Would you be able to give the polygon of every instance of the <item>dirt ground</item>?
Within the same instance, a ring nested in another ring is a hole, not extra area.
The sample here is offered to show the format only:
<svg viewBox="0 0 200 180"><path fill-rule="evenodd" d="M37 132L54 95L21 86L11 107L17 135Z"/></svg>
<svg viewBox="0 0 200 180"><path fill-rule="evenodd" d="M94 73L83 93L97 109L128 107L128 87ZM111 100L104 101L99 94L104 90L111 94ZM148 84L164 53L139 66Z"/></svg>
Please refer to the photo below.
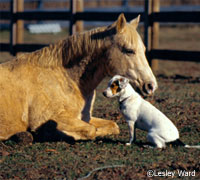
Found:
<svg viewBox="0 0 200 180"><path fill-rule="evenodd" d="M94 109L94 115L100 117L116 121L120 127L121 133L115 136L109 136L91 141L66 142L58 141L53 142L49 140L41 142L36 141L32 142L30 138L26 135L0 143L0 179L85 179L112 180L151 179L151 175L156 179L163 177L178 179L178 178L189 179L200 179L200 150L192 149L187 149L183 147L168 147L164 149L145 148L142 144L146 143L146 132L137 129L137 139L136 143L129 147L125 145L129 137L127 124L119 111L117 99L106 99L102 94L103 89L105 88L109 79L107 78L97 87L97 97ZM159 69L156 73L159 87L154 96L147 99L149 101L163 112L172 120L179 130L181 139L185 143L191 145L200 145L200 64L192 62L159 61ZM189 50L200 50L200 27L196 26L194 27L166 27L161 29L160 40L160 48L182 49ZM7 54L1 53L1 62L5 61L11 57ZM47 44L48 38L52 41L57 41L46 34L42 36ZM31 42L31 35L26 33L26 40ZM6 37L7 32L0 32L1 37ZM57 34L58 38L62 38L65 33ZM2 41L8 41L5 39L1 38ZM38 36L38 41L43 41L39 38Z"/></svg>

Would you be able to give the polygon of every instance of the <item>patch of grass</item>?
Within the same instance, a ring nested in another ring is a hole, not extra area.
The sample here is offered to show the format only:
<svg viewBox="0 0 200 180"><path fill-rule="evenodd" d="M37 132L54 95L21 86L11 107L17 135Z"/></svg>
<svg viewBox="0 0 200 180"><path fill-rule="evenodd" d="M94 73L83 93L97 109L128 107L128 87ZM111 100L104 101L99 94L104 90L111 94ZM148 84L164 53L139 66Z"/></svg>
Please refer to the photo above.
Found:
<svg viewBox="0 0 200 180"><path fill-rule="evenodd" d="M69 144L65 142L54 142L34 143L31 145L20 145L10 140L0 144L0 179L76 179L85 176L90 172L96 168L103 168L94 172L86 179L134 179L147 178L147 171L150 169L157 171L176 171L180 169L188 171L196 170L196 179L200 178L200 165L199 160L200 154L200 150L192 149L187 149L183 147L168 147L162 150L158 149L145 148L139 145L146 141L146 132L137 129L137 144L130 146L125 146L125 142L129 140L128 128L124 119L119 112L117 100L108 99L103 97L101 93L106 86L108 78L100 84L97 90L97 101L95 102L94 113L96 116L114 120L119 124L121 132L118 136L115 135L99 138L93 141L80 141L73 144ZM200 92L198 91L199 83L193 84L187 83L187 80L182 80L178 83L174 83L171 79L166 80L159 77L159 88L154 97L147 99L166 114L176 125L180 132L181 140L187 144L196 145L200 145L200 118L199 114L200 104ZM113 165L124 165L125 167L104 168ZM178 178L177 173L175 178Z"/></svg>

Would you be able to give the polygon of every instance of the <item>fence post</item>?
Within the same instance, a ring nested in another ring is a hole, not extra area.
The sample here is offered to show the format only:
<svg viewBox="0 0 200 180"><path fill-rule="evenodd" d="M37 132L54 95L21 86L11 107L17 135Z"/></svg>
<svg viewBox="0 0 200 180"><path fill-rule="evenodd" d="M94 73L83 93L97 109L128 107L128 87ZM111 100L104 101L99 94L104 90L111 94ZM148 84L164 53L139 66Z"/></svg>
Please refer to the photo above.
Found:
<svg viewBox="0 0 200 180"><path fill-rule="evenodd" d="M24 24L22 20L17 20L16 17L16 12L20 12L24 10L24 0L11 0L10 7L11 18L10 25L10 52L12 55L16 55L16 44L21 43L23 43L24 28Z"/></svg>
<svg viewBox="0 0 200 180"><path fill-rule="evenodd" d="M22 20L17 20L16 23L16 43L18 44L22 44L24 40L24 21ZM17 3L17 12L23 12L24 10L24 0L18 0Z"/></svg>
<svg viewBox="0 0 200 180"><path fill-rule="evenodd" d="M151 38L151 49L154 49L158 48L159 44L159 23L157 22L152 22ZM152 12L159 12L160 10L160 0L153 0L152 3ZM154 72L158 70L158 60L156 59L152 59L151 62L151 67Z"/></svg>
<svg viewBox="0 0 200 180"><path fill-rule="evenodd" d="M150 20L149 15L150 15L152 10L151 7L152 9L151 3L152 5L152 0L145 0L145 4L144 11L145 9L144 16L144 29L145 27L144 32L144 43L146 47L146 55L149 62L151 65L151 60L149 54L149 52L151 48L151 31Z"/></svg>
<svg viewBox="0 0 200 180"><path fill-rule="evenodd" d="M70 25L70 35L75 34L76 32L80 32L83 31L83 21L76 21L75 16L76 12L82 12L83 10L83 0L71 0L70 3L70 10L71 14Z"/></svg>
<svg viewBox="0 0 200 180"><path fill-rule="evenodd" d="M70 0L70 10L71 14L70 23L70 35L71 35L76 33L76 29L75 20L74 16L76 12L76 0Z"/></svg>
<svg viewBox="0 0 200 180"><path fill-rule="evenodd" d="M84 5L83 0L77 0L76 6L77 12L83 12L84 8ZM84 27L83 22L84 21L76 21L76 32L80 32L83 31L84 28L82 27Z"/></svg>
<svg viewBox="0 0 200 180"><path fill-rule="evenodd" d="M15 39L16 35L16 23L14 15L15 15L16 9L16 0L11 0L10 3L10 11L11 15L10 20L10 54L15 55L16 55L15 49L16 41L16 37Z"/></svg>

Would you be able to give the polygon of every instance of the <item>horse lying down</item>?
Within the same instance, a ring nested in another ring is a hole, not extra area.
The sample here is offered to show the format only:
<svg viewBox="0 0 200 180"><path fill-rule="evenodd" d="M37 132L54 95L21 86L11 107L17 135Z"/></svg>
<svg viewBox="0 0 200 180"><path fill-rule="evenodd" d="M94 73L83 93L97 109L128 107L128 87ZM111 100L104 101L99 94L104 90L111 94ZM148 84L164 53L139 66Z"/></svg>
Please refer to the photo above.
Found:
<svg viewBox="0 0 200 180"><path fill-rule="evenodd" d="M139 89L142 95L152 95L157 88L157 84L156 79L152 72L145 55L145 47L137 30L140 19L140 15L131 21L127 22L124 14L121 14L115 22L108 26L97 28L70 36L53 44L31 53L23 53L8 62L0 64L0 140L6 140L18 133L29 131L36 133L48 125L54 124L56 130L65 137L71 137L75 140L87 140L113 134L119 134L119 126L113 121L96 117L93 116L93 106L95 101L96 93L95 89L106 76L111 76L118 74L129 78L131 83L135 88ZM54 136L53 132L45 133L47 128L44 128L44 134L49 134ZM40 140L44 138L39 136Z"/></svg>
<svg viewBox="0 0 200 180"><path fill-rule="evenodd" d="M107 89L103 93L104 96L111 98L118 96L119 98L120 109L125 118L127 122L129 127L130 137L129 143L126 143L126 145L130 145L136 140L135 131L135 127L148 132L147 138L150 143L154 146L158 148L164 148L168 142L174 145L183 146L189 148L200 148L200 146L190 146L183 143L179 138L179 133L176 127L164 114L151 104L142 98L132 87L129 83L129 81L127 78L117 75L109 81Z"/></svg>

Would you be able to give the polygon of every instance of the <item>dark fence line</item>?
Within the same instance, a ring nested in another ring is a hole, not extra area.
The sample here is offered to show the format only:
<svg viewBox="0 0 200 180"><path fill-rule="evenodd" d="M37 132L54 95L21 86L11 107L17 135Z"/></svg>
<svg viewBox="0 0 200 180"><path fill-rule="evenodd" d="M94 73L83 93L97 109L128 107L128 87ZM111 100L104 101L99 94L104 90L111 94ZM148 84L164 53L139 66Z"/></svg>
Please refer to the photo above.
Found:
<svg viewBox="0 0 200 180"><path fill-rule="evenodd" d="M183 61L187 61L200 62L200 52L198 51L189 51L173 50L168 50L156 49L152 49L149 53L149 54L150 59L155 59L170 60Z"/></svg>
<svg viewBox="0 0 200 180"><path fill-rule="evenodd" d="M74 24L77 20L90 21L115 21L121 12L77 12L75 13L71 11L41 11L33 12L35 11L25 12L19 12L13 13L11 7L11 11L0 11L0 18L6 20L10 20L11 24L10 27L18 20L63 20L70 21L70 24ZM181 23L200 23L200 12L153 12L149 14L146 12L140 13L142 12L124 12L125 16L126 16L127 20L131 20L139 14L141 14L141 21L144 22L146 28L150 27L155 22L170 23L168 22ZM149 59L156 59L184 61L191 61L200 62L200 51L190 51L172 50L168 50L150 49L147 53ZM4 51L9 52L14 55L18 52L28 52L36 50L46 46L45 44L12 44L12 40L10 40L10 43L0 43L0 51ZM148 39L148 33L145 33L145 39ZM146 46L149 43L145 43ZM12 31L12 28L9 29Z"/></svg>
<svg viewBox="0 0 200 180"><path fill-rule="evenodd" d="M11 13L8 11L1 11L0 13L0 17L1 19L10 20L12 17L13 21L22 20L66 20L70 21L71 16L71 12L69 11L41 11L33 12L35 11L25 12L21 12ZM95 21L115 21L119 15L120 13L124 13L124 16L125 14L127 20L130 20L137 16L138 14L142 14L140 13L126 12L99 12L92 11L88 12L77 12L77 13L73 15L74 20Z"/></svg>
<svg viewBox="0 0 200 180"><path fill-rule="evenodd" d="M35 11L25 12L21 12L13 13L13 14L8 11L1 11L0 14L0 18L6 20L10 20L12 17L13 21L21 20L66 20L70 21L71 15L72 14L68 11L41 11L33 12ZM159 12L155 13L155 12L149 15L149 20L151 23L156 22L160 22L167 23L171 22L182 23L200 23L200 12L189 12L185 11L187 12ZM141 14L141 21L144 21L144 13L139 12L99 12L92 11L88 12L77 12L77 13L73 15L74 20L93 21L115 21L118 16L120 13L124 13L125 15L127 20L131 20L139 14Z"/></svg>
<svg viewBox="0 0 200 180"><path fill-rule="evenodd" d="M183 11L185 12L181 11L183 12L155 12L150 15L150 18L151 22L158 22L167 23L171 22L178 23L200 23L200 12L193 12Z"/></svg>
<svg viewBox="0 0 200 180"><path fill-rule="evenodd" d="M71 14L70 12L64 11L48 11L50 12L45 11L41 11L33 12L35 11L25 12L21 12L11 13L8 11L4 11L0 12L0 17L1 19L10 20L12 17L13 21L22 20L70 20Z"/></svg>

